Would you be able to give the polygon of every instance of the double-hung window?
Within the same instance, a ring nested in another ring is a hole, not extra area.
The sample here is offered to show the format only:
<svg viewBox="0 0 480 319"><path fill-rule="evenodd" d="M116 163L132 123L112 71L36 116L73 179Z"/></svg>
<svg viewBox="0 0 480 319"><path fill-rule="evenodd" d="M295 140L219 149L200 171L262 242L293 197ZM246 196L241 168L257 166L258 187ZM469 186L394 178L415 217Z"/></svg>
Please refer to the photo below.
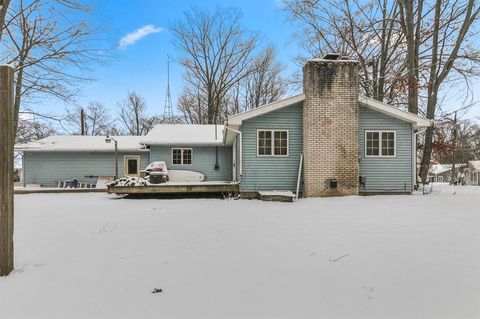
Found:
<svg viewBox="0 0 480 319"><path fill-rule="evenodd" d="M177 165L191 165L192 163L192 149L190 148L172 148L172 164Z"/></svg>
<svg viewBox="0 0 480 319"><path fill-rule="evenodd" d="M395 131L365 131L365 157L396 157L396 135Z"/></svg>
<svg viewBox="0 0 480 319"><path fill-rule="evenodd" d="M288 130L262 130L257 130L257 156L288 156L288 148L289 144L288 140L289 138L289 134Z"/></svg>

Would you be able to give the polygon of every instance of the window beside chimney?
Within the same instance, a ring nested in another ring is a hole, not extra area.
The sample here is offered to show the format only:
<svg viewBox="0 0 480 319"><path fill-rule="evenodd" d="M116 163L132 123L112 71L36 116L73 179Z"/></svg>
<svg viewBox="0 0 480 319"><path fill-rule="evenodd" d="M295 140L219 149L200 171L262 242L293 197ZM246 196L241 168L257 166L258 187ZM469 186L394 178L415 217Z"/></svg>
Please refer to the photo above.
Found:
<svg viewBox="0 0 480 319"><path fill-rule="evenodd" d="M396 157L396 131L365 131L365 157Z"/></svg>
<svg viewBox="0 0 480 319"><path fill-rule="evenodd" d="M257 156L288 156L288 148L289 144L288 140L289 136L289 130L257 130Z"/></svg>

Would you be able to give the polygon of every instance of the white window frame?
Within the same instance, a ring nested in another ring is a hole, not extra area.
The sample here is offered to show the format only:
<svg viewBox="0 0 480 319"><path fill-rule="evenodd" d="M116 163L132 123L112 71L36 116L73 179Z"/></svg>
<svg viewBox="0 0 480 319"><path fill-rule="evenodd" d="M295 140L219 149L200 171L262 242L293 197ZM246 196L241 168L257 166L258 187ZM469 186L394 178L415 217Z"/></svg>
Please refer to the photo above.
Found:
<svg viewBox="0 0 480 319"><path fill-rule="evenodd" d="M289 157L289 130L287 129L257 129L256 145L257 151L257 157ZM275 136L274 138L275 132L286 132L287 134L287 147L286 145L287 150L287 154L285 155L275 155L274 152L275 144L274 146ZM269 155L259 154L259 132L261 132L262 131L270 131L271 133L271 154Z"/></svg>
<svg viewBox="0 0 480 319"><path fill-rule="evenodd" d="M124 175L129 176L140 176L140 169L141 161L140 156L136 155L125 155L124 158ZM128 160L137 160L137 173L134 175L128 174Z"/></svg>
<svg viewBox="0 0 480 319"><path fill-rule="evenodd" d="M397 152L396 153L397 147L396 131L394 130L365 130L364 135L364 156L370 158L396 158ZM367 155L367 133L379 133L379 155ZM394 135L394 154L392 155L382 155L382 133L393 133Z"/></svg>
<svg viewBox="0 0 480 319"><path fill-rule="evenodd" d="M172 165L180 165L189 166L193 165L193 148L187 148L177 147L173 147L175 148L171 148L171 161ZM181 150L181 164L174 164L173 158L173 154L174 150ZM191 159L190 164L184 164L184 158L183 153L184 155L184 150L190 150L191 154Z"/></svg>

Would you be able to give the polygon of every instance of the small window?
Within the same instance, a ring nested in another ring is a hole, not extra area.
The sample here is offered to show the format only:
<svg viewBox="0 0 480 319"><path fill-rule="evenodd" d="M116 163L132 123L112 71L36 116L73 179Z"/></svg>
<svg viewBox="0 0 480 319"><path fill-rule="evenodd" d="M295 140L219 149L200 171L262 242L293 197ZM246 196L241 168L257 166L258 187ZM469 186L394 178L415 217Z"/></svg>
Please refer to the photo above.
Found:
<svg viewBox="0 0 480 319"><path fill-rule="evenodd" d="M172 164L177 165L191 165L192 163L192 149L190 148L173 148L172 151Z"/></svg>
<svg viewBox="0 0 480 319"><path fill-rule="evenodd" d="M257 156L288 156L288 130L257 130Z"/></svg>
<svg viewBox="0 0 480 319"><path fill-rule="evenodd" d="M396 136L395 131L365 131L365 157L396 157Z"/></svg>

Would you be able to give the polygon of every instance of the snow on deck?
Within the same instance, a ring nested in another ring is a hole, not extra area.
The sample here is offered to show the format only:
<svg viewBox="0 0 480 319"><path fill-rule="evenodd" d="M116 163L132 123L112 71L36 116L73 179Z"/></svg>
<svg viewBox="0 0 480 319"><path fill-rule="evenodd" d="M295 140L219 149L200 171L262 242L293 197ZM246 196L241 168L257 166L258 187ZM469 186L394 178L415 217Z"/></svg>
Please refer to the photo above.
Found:
<svg viewBox="0 0 480 319"><path fill-rule="evenodd" d="M142 139L142 143L149 145L172 145L170 144L179 145L223 145L223 137L224 125L206 125L184 124L158 124Z"/></svg>
<svg viewBox="0 0 480 319"><path fill-rule="evenodd" d="M338 318L480 318L480 187L437 185L431 195L397 196L355 196L338 198L302 199L292 204L246 200L191 199L173 200L143 199L127 200L101 194L36 194L15 196L15 228L16 271L8 277L0 278L0 318ZM160 288L164 292L152 294L153 288Z"/></svg>

